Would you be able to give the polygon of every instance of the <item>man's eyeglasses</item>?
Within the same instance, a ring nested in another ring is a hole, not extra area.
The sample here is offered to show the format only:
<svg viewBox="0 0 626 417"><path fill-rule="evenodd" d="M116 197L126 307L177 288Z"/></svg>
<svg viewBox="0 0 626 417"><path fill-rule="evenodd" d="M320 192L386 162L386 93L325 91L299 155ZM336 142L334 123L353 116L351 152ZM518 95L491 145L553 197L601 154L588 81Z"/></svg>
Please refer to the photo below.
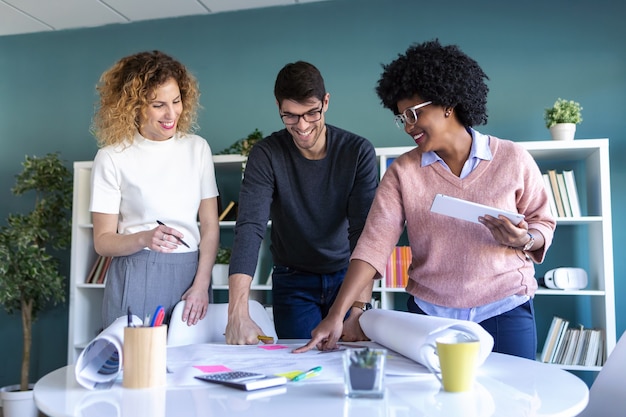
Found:
<svg viewBox="0 0 626 417"><path fill-rule="evenodd" d="M418 109L426 106L432 103L431 101L427 101L406 109L403 113L394 116L394 120L399 129L404 129L406 124L412 125L416 123L419 115L416 111Z"/></svg>
<svg viewBox="0 0 626 417"><path fill-rule="evenodd" d="M290 113L280 114L281 119L285 125L294 125L298 123L301 117L308 123L318 122L321 119L324 107L322 102L322 108L318 110L313 110L308 112L301 115L291 114Z"/></svg>

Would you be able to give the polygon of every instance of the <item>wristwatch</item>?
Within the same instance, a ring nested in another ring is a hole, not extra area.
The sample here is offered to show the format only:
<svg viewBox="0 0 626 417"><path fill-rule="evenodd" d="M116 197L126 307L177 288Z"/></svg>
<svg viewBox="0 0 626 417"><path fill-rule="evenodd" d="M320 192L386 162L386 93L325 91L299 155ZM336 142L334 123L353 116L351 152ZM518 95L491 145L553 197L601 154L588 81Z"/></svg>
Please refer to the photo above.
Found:
<svg viewBox="0 0 626 417"><path fill-rule="evenodd" d="M525 251L529 251L533 246L535 242L535 240L534 236L530 233L528 231L529 240L524 246L522 250Z"/></svg>
<svg viewBox="0 0 626 417"><path fill-rule="evenodd" d="M351 307L361 309L362 311L366 311L372 309L373 307L371 303L367 302L355 301L352 305Z"/></svg>

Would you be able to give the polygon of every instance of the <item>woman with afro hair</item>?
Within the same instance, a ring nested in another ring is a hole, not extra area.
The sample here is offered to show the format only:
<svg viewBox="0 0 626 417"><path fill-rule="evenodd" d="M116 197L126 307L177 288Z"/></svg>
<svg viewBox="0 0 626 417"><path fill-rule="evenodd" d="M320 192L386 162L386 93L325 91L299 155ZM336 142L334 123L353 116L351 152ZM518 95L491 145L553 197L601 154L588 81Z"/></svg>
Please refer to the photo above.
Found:
<svg viewBox="0 0 626 417"><path fill-rule="evenodd" d="M537 288L533 264L542 262L551 243L556 223L551 215L540 171L532 157L521 145L478 132L473 126L486 123L487 77L477 62L453 45L443 46L435 40L411 46L383 69L376 91L384 107L393 112L396 124L408 134L417 146L394 160L381 181L362 235L351 257L350 265L342 287L327 317L312 333L311 342L296 351L301 352L316 347L321 350L333 349L341 336L343 317L364 287L383 275L387 261L406 225L412 256L409 275L407 308L410 312L477 322L494 337L494 351L534 359L537 345L534 313L532 300ZM525 215L518 225L504 217L480 216L475 223L430 212L435 194L443 194Z"/></svg>

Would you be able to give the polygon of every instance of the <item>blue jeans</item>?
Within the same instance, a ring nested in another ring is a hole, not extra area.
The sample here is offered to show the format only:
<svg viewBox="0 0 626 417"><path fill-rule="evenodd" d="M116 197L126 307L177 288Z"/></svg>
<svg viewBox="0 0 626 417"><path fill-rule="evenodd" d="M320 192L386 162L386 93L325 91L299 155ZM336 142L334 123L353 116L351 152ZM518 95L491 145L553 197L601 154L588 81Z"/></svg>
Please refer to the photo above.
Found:
<svg viewBox="0 0 626 417"><path fill-rule="evenodd" d="M273 313L276 332L278 337L284 339L309 339L313 330L327 314L336 297L345 275L347 269L328 274L318 274L295 270L291 268L282 266L274 266L272 277L273 286L272 291Z"/></svg>
<svg viewBox="0 0 626 417"><path fill-rule="evenodd" d="M533 301L531 300L509 311L485 320L479 323L494 339L494 352L503 353L535 360L537 351L537 340ZM409 296L407 303L408 310L413 313L421 314L425 314L415 303L413 296Z"/></svg>

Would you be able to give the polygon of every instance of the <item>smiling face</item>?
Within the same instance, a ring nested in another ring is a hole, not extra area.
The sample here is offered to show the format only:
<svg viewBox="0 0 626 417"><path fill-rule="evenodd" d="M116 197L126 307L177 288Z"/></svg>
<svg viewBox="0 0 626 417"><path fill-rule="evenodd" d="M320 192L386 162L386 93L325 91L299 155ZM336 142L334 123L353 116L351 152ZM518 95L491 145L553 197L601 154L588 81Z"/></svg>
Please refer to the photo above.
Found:
<svg viewBox="0 0 626 417"><path fill-rule="evenodd" d="M326 131L324 114L328 108L329 96L327 93L322 101L313 97L305 103L301 103L291 100L283 100L279 107L279 111L282 116L286 115L299 116L296 124L285 124L285 127L292 137L294 143L305 157L309 159L320 159L325 155L326 147L326 140L325 135ZM313 122L307 122L304 118L316 119L312 117L315 113L319 114L320 119Z"/></svg>
<svg viewBox="0 0 626 417"><path fill-rule="evenodd" d="M433 151L437 151L440 144L438 139L445 129L447 124L445 115L445 111L441 106L430 104L413 110L417 118L413 124L405 122L404 127L405 132L411 136L413 140L422 152ZM411 98L397 101L397 108L400 114L412 112L410 110L418 105L427 103L420 97L416 95Z"/></svg>
<svg viewBox="0 0 626 417"><path fill-rule="evenodd" d="M172 77L163 84L157 87L149 98L148 104L139 117L139 131L141 135L147 139L157 141L163 141L169 139L175 134L179 117L183 110L183 105L180 90L176 81Z"/></svg>

